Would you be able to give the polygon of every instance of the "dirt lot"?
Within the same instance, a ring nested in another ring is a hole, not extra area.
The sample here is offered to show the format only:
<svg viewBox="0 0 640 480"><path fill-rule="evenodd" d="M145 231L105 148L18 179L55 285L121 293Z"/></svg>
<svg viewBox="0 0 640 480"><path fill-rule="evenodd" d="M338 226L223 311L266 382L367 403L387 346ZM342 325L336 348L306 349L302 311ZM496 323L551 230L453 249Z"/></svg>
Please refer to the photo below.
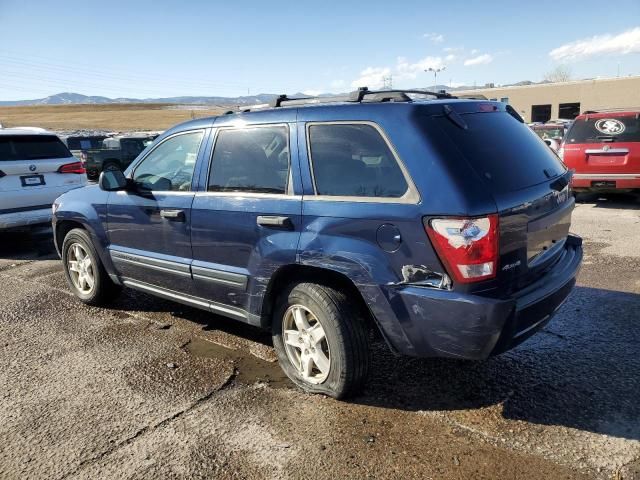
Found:
<svg viewBox="0 0 640 480"><path fill-rule="evenodd" d="M481 363L395 358L381 345L375 345L373 370L365 393L347 403L301 393L282 378L266 333L222 318L128 291L109 309L87 308L70 296L46 231L32 237L0 235L0 478L413 478L603 478L640 478L640 204L625 199L590 200L576 207L573 230L584 236L586 255L578 285L550 326L516 350Z"/></svg>
<svg viewBox="0 0 640 480"><path fill-rule="evenodd" d="M0 107L0 121L5 127L20 126L33 126L56 130L100 129L109 130L164 130L175 124L191 119L221 114L229 108L213 106L205 108L196 105L191 108L173 105L161 104L107 104L105 105L57 105Z"/></svg>

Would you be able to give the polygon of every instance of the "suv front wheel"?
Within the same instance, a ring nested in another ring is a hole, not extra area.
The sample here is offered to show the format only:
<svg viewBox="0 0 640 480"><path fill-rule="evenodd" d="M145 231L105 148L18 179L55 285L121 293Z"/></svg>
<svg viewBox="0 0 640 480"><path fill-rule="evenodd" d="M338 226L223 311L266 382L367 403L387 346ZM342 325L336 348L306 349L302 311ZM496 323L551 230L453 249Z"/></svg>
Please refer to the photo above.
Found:
<svg viewBox="0 0 640 480"><path fill-rule="evenodd" d="M300 283L289 287L280 297L272 323L273 341L283 370L293 382L307 392L324 394L337 398L343 398L357 393L361 388L368 374L370 352L369 331L362 315L348 300L345 294L327 286L310 283Z"/></svg>
<svg viewBox="0 0 640 480"><path fill-rule="evenodd" d="M110 279L95 250L88 232L78 227L69 231L64 239L62 247L62 257L65 274L68 283L76 297L86 304L97 306L106 304L120 293L121 288Z"/></svg>

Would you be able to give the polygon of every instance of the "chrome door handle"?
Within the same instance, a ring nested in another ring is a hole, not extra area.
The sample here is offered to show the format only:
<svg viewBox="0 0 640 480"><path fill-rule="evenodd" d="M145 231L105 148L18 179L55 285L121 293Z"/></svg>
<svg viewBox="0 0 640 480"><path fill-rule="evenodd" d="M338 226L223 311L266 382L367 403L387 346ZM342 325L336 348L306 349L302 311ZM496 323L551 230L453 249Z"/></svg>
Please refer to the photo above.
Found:
<svg viewBox="0 0 640 480"><path fill-rule="evenodd" d="M293 224L290 218L285 216L261 216L263 215L257 217L257 224L264 227L279 228L291 230L294 228Z"/></svg>
<svg viewBox="0 0 640 480"><path fill-rule="evenodd" d="M160 209L160 216L163 218L170 220L181 221L185 221L185 214L183 210L166 210L162 209L161 211Z"/></svg>

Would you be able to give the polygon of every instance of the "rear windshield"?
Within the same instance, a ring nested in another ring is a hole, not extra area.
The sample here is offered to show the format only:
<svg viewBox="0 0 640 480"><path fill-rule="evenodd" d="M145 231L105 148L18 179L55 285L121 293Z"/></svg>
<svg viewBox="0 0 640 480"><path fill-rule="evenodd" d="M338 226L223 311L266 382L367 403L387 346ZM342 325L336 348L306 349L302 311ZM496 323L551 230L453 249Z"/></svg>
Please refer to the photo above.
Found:
<svg viewBox="0 0 640 480"><path fill-rule="evenodd" d="M596 118L588 117L576 120L567 134L566 143L572 144L610 142L640 142L640 119L638 115L628 116L613 115L605 118L601 117Z"/></svg>
<svg viewBox="0 0 640 480"><path fill-rule="evenodd" d="M25 160L31 160L57 158L67 158L72 155L67 148L57 136L51 135L0 135L0 161Z"/></svg>
<svg viewBox="0 0 640 480"><path fill-rule="evenodd" d="M457 148L480 176L491 184L496 192L507 192L517 190L541 183L564 173L566 169L559 159L543 141L527 126L517 120L507 112L493 112L489 113L476 113L460 115L468 129L463 129L446 116L435 117L436 122L452 141L452 148Z"/></svg>

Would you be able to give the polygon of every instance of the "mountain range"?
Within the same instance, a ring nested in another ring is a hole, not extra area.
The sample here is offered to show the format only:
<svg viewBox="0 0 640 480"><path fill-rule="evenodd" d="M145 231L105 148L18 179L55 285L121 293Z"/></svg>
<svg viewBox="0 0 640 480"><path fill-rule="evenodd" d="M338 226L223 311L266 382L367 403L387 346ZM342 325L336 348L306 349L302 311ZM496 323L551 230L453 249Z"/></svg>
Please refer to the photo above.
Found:
<svg viewBox="0 0 640 480"><path fill-rule="evenodd" d="M268 103L279 95L266 93L255 95L233 97L213 96L183 96L159 98L112 98L101 96L91 96L70 92L64 92L37 99L5 101L0 101L0 106L56 105L77 104L107 104L130 103L159 103L189 105L214 105L233 106L251 105ZM428 86L428 90L436 91L443 90L452 91L466 89L471 87L450 88L444 85ZM295 93L290 97L303 98L309 96L302 93ZM329 96L335 94L322 94L319 96Z"/></svg>
<svg viewBox="0 0 640 480"><path fill-rule="evenodd" d="M70 92L63 92L42 98L36 99L5 101L0 101L0 106L20 106L43 105L86 104L106 104L129 103L158 103L181 104L228 105L250 105L267 103L278 95L272 94L261 94L249 96L230 97L212 96L186 96L159 98L147 98L143 99L133 98L110 98L102 96L91 96ZM296 96L305 96L302 94L296 94Z"/></svg>

